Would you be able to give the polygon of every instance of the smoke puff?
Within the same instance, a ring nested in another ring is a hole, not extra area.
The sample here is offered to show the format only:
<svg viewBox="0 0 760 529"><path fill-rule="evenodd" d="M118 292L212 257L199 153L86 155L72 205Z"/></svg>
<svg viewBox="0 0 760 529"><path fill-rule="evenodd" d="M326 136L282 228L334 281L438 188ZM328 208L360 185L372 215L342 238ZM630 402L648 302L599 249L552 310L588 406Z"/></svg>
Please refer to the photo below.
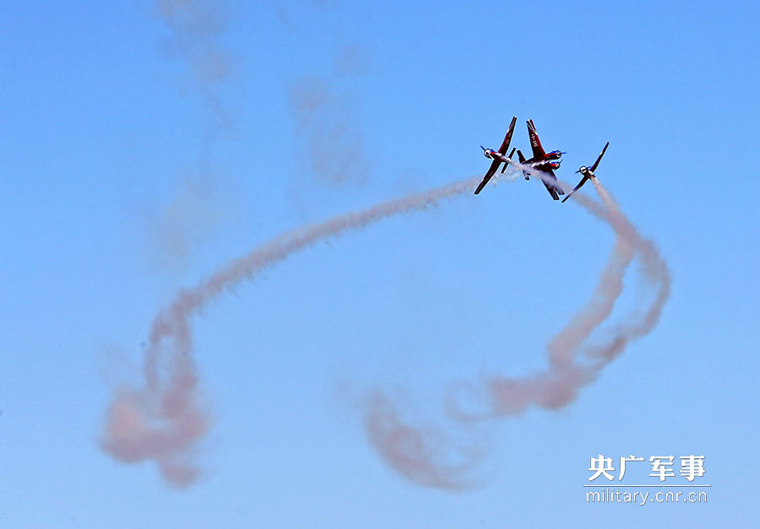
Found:
<svg viewBox="0 0 760 529"><path fill-rule="evenodd" d="M413 482L428 487L452 490L463 490L472 487L472 483L468 476L475 464L482 458L482 454L471 449L464 449L443 436L440 432L429 428L422 429L402 422L397 410L386 396L377 390L370 396L365 416L365 426L369 440L388 465Z"/></svg>
<svg viewBox="0 0 760 529"><path fill-rule="evenodd" d="M339 54L334 63L333 68L335 75L342 77L357 77L366 74L370 71L372 65L372 61L368 50L363 46L357 43L351 43L342 47Z"/></svg>
<svg viewBox="0 0 760 529"><path fill-rule="evenodd" d="M314 77L306 77L295 82L290 88L290 100L295 122L295 131L310 168L321 182L331 185L360 184L364 182L367 164L364 146L364 132L358 125L355 106L352 104L356 94L349 91L338 93L322 79Z"/></svg>

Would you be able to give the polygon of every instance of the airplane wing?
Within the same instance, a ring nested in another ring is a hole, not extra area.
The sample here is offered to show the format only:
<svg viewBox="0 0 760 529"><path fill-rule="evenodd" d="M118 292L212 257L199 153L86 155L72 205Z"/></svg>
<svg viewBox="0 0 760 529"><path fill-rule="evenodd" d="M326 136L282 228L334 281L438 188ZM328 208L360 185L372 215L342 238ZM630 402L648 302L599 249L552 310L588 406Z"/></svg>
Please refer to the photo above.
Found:
<svg viewBox="0 0 760 529"><path fill-rule="evenodd" d="M562 201L562 203L563 203L569 199L574 193L584 185L589 178L588 176L584 176L579 183Z"/></svg>
<svg viewBox="0 0 760 529"><path fill-rule="evenodd" d="M595 171L599 164L609 145L609 142L607 142L594 164L590 167L590 171L593 172Z"/></svg>
<svg viewBox="0 0 760 529"><path fill-rule="evenodd" d="M502 161L498 159L494 159L492 163L483 179L475 190L475 194L479 194L481 190L485 187L497 170L501 162Z"/></svg>
<svg viewBox="0 0 760 529"><path fill-rule="evenodd" d="M554 200L559 200L559 195L565 195L564 191L559 185L556 176L552 170L548 168L543 168L539 170L545 176L542 180L548 191Z"/></svg>
<svg viewBox="0 0 760 529"><path fill-rule="evenodd" d="M475 191L476 195L481 191L496 172L501 162L499 159L495 159L492 163L483 179ZM509 147L515 126L518 118L514 115L509 127L504 140L498 152L503 155L505 155ZM505 169L508 164L505 163Z"/></svg>
<svg viewBox="0 0 760 529"><path fill-rule="evenodd" d="M502 155L506 155L507 150L508 150L516 123L518 117L514 116L511 122L504 140L498 152L502 154Z"/></svg>
<svg viewBox="0 0 760 529"><path fill-rule="evenodd" d="M532 120L528 120L528 129L530 141L533 153L533 160L538 161L543 160L546 154L542 146Z"/></svg>

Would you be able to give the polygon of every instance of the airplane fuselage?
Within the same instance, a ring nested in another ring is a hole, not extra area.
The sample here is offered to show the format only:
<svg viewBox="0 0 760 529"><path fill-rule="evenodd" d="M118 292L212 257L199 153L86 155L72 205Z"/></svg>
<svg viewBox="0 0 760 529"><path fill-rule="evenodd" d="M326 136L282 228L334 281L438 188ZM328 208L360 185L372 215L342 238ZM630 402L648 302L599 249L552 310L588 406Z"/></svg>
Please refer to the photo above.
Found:
<svg viewBox="0 0 760 529"><path fill-rule="evenodd" d="M532 158L520 163L529 164L533 164L537 165L539 164L548 163L555 160L560 160L562 156L562 152L557 150L545 154L542 158Z"/></svg>
<svg viewBox="0 0 760 529"><path fill-rule="evenodd" d="M537 161L533 159L527 160L524 162L520 162L524 165L527 165L536 171L547 172L558 169L560 167L561 161L557 161L558 158L549 159L545 158L545 159ZM526 180L529 180L529 172L523 171Z"/></svg>
<svg viewBox="0 0 760 529"><path fill-rule="evenodd" d="M522 164L527 165L536 170L546 172L549 170L555 170L559 168L561 163L562 152L558 150L554 150L545 154L543 157L539 158L534 157L527 160L519 160ZM525 177L529 180L528 175L526 172Z"/></svg>
<svg viewBox="0 0 760 529"><path fill-rule="evenodd" d="M504 163L508 163L508 158L504 155L499 152L492 149L484 149L484 156L489 159L495 160L499 160Z"/></svg>

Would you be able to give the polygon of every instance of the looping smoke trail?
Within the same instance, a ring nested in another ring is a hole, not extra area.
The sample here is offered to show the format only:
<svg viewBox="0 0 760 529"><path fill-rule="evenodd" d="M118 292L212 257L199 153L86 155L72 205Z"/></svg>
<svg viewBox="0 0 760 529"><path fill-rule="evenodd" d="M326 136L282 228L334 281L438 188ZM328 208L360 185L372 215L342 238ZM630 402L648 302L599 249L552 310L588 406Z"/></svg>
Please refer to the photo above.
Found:
<svg viewBox="0 0 760 529"><path fill-rule="evenodd" d="M600 360L598 370L613 360L622 353L628 343L649 333L658 323L664 306L670 294L672 278L668 266L653 241L643 238L618 207L614 198L604 186L597 179L591 179L596 189L608 209L612 212L611 222L627 232L629 237L635 241L635 245L642 261L642 272L650 284L654 286L656 291L653 302L640 320L620 325L615 329L606 343L588 348L584 354L590 358Z"/></svg>
<svg viewBox="0 0 760 529"><path fill-rule="evenodd" d="M457 389L467 389L483 404L478 413L464 412L451 391L445 404L451 418L463 425L522 414L532 406L548 410L562 409L574 401L582 388L597 379L604 366L620 354L629 342L649 332L656 324L669 292L669 272L655 245L641 237L610 196L595 180L603 200L603 206L587 197L578 196L578 202L591 213L607 223L616 233L616 243L590 300L547 345L550 367L542 372L522 378L492 377L480 384L460 384ZM468 451L452 443L441 445L441 434L400 422L392 409L383 411L390 416L391 432L400 432L398 436L381 435L368 425L370 439L388 464L413 482L437 488L460 490L470 487L467 481L474 467L484 456L482 451ZM590 334L610 317L617 300L623 292L623 278L636 253L643 260L645 280L659 289L642 321L637 321L635 315L629 319L634 322L616 327L607 342L595 346L587 344ZM470 453L474 455L459 465L453 465L440 454L455 454ZM513 164L519 169L539 177L532 169L518 164ZM379 412L369 407L368 421ZM578 362L579 353L590 362Z"/></svg>
<svg viewBox="0 0 760 529"><path fill-rule="evenodd" d="M480 179L473 178L430 191L386 202L365 210L336 217L323 223L292 230L262 245L247 255L232 262L195 287L181 291L172 303L155 317L149 334L143 368L146 385L142 388L122 388L114 396L101 445L105 451L121 461L129 463L152 459L157 462L166 480L174 486L187 486L200 474L191 457L199 442L209 429L210 420L200 401L198 382L193 361L191 318L212 300L244 279L249 279L262 270L315 243L354 229L358 229L398 213L424 209L445 199L471 191Z"/></svg>
<svg viewBox="0 0 760 529"><path fill-rule="evenodd" d="M524 378L493 377L481 386L469 384L463 387L486 401L485 409L474 413L464 412L457 404L455 395L449 394L447 409L451 418L463 422L490 420L505 416L518 415L531 406L552 410L563 408L576 399L579 389L597 378L604 367L622 353L628 343L649 333L658 322L663 307L669 296L671 278L667 265L652 241L643 238L619 208L615 200L597 180L592 179L602 199L603 205L581 195L576 195L577 201L592 214L612 227L617 236L616 244L605 268L601 274L592 299L547 345L551 367L544 371ZM639 256L643 264L642 270L645 281L657 290L654 297L642 318L635 314L628 317L626 323L615 326L607 339L600 344L586 344L591 332L608 319L623 288L623 276L635 255ZM589 362L578 362L578 352Z"/></svg>
<svg viewBox="0 0 760 529"><path fill-rule="evenodd" d="M228 288L314 243L340 234L348 230L361 228L395 214L428 207L443 199L471 191L480 178L474 178L431 191L383 203L366 210L337 217L323 223L294 230L276 238L223 268L195 288L182 291L171 305L156 317L151 328L144 366L145 388L122 389L114 396L102 443L104 449L120 461L133 462L151 459L156 461L165 479L175 486L188 486L200 474L193 460L194 451L209 427L209 418L201 404L192 356L191 317ZM545 372L519 379L496 377L488 381L484 389L490 403L483 417L491 419L523 412L531 405L553 410L565 407L576 398L579 389L594 380L604 366L618 356L629 342L649 332L656 324L669 292L670 278L667 266L652 242L642 238L602 187L597 185L605 207L586 197L578 196L579 203L614 229L618 237L615 249L590 302L549 345L552 367ZM418 428L401 422L394 406L381 392L375 392L370 400L366 417L366 426L370 440L388 464L418 484L455 490L470 486L465 477L482 452L457 446L434 430ZM582 347L593 329L606 320L622 290L622 277L633 256L632 248L642 257L644 277L658 289L655 298L642 320L618 326L608 341L599 345ZM577 363L578 350L591 364ZM160 367L169 374L162 380ZM474 418L459 414L465 422ZM519 169L531 170L518 164Z"/></svg>
<svg viewBox="0 0 760 529"><path fill-rule="evenodd" d="M593 331L607 319L613 310L616 301L622 293L624 288L623 277L626 270L635 256L635 249L629 240L622 236L618 236L606 265L600 274L599 281L587 306L576 313L568 324L557 334L553 337L547 346L550 360L554 367L568 366L573 363L577 349L583 344Z"/></svg>

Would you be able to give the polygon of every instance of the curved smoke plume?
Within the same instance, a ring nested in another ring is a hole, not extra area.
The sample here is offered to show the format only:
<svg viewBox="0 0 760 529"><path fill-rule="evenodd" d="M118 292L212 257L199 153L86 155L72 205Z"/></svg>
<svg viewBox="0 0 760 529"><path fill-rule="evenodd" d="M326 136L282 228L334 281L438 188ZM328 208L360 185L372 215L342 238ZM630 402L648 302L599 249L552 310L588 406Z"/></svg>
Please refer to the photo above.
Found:
<svg viewBox="0 0 760 529"><path fill-rule="evenodd" d="M194 288L180 291L174 302L156 316L152 324L144 360L144 386L135 388L122 388L114 394L102 442L103 448L114 457L128 463L154 459L168 483L187 487L200 473L193 457L210 426L209 414L202 404L193 358L192 318L209 303L240 282L314 244L353 229L359 229L393 215L414 210L424 210L444 199L471 192L480 179L475 177L437 189L382 203L362 211L342 215L321 223L292 230L260 246L247 255L231 262ZM595 379L606 364L615 359L629 342L649 332L656 324L669 293L670 278L667 266L652 242L642 237L603 188L595 181L603 201L602 205L582 195L577 195L580 205L613 228L617 237L616 244L590 301L548 345L549 369L535 375L521 378L494 377L475 389L485 395L486 407L477 414L466 414L452 405L450 414L461 422L492 419L521 413L531 406L552 410L564 407L574 400L582 387ZM455 443L436 429L418 427L402 421L397 408L381 391L374 391L367 401L365 424L370 441L389 466L420 485L454 490L471 486L470 471L483 455L481 450ZM622 277L635 254L642 260L644 279L657 290L654 299L641 317L636 314L614 328L606 340L598 344L587 344L591 332L607 319L623 288Z"/></svg>

